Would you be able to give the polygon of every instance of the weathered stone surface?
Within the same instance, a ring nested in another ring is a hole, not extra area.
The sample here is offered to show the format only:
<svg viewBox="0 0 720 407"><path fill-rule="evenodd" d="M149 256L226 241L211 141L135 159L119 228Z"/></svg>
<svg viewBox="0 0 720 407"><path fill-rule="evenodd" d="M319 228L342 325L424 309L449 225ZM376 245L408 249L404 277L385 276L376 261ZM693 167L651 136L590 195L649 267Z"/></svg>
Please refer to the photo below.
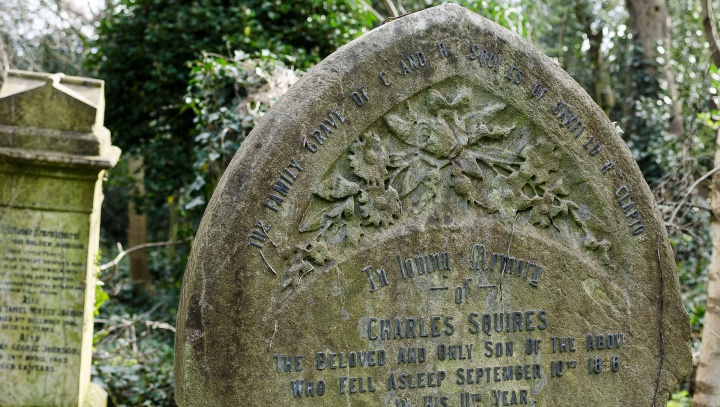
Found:
<svg viewBox="0 0 720 407"><path fill-rule="evenodd" d="M460 6L446 5L396 19L340 49L295 84L248 137L219 184L200 227L186 273L179 315L176 348L176 398L182 406L281 405L495 406L500 405L572 406L588 405L663 406L675 381L690 372L689 325L681 303L672 254L652 196L627 148L605 115L569 76L522 39Z"/></svg>
<svg viewBox="0 0 720 407"><path fill-rule="evenodd" d="M84 407L107 407L107 403L108 395L104 389L94 382L90 382Z"/></svg>
<svg viewBox="0 0 720 407"><path fill-rule="evenodd" d="M95 80L18 71L10 71L0 93L0 249L0 406L103 406L108 396L90 380L95 282L95 258L98 248L100 207L102 200L102 181L105 170L115 165L120 151L110 144L109 131L102 126L104 111L103 82Z"/></svg>
<svg viewBox="0 0 720 407"><path fill-rule="evenodd" d="M104 116L104 105L103 82L87 78L66 76L62 74L48 74L24 71L10 70L8 74L9 80L4 84L0 93L3 102L0 106L0 114L3 118L3 124L78 132L90 132L95 127L99 128L103 126Z"/></svg>

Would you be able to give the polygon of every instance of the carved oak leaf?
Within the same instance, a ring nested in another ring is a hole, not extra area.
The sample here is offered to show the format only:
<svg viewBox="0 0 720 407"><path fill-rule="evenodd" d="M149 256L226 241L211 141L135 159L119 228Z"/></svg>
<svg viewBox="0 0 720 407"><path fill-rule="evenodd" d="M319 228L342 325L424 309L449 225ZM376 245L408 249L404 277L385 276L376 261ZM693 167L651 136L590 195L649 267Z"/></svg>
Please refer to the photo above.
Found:
<svg viewBox="0 0 720 407"><path fill-rule="evenodd" d="M434 202L439 189L441 180L440 171L431 171L424 179L422 183L423 188L421 194L411 201L411 212L414 214L420 214L430 203Z"/></svg>
<svg viewBox="0 0 720 407"><path fill-rule="evenodd" d="M534 200L534 204L531 210L529 222L534 225L539 224L543 227L549 227L553 219L559 214L563 212L567 215L568 211L567 206L560 206L554 205L555 195L547 191L542 198Z"/></svg>
<svg viewBox="0 0 720 407"><path fill-rule="evenodd" d="M452 135L452 130L443 117L419 117L411 115L411 120L405 120L398 115L394 114L385 115L385 120L388 125L399 138L406 143L419 148L439 158L445 158L449 157L457 143Z"/></svg>
<svg viewBox="0 0 720 407"><path fill-rule="evenodd" d="M330 255L326 242L315 241L311 243L296 245L292 250L289 261L282 274L282 281L281 286L283 290L289 289L293 290L305 275L311 271L316 266L324 264Z"/></svg>
<svg viewBox="0 0 720 407"><path fill-rule="evenodd" d="M360 191L360 187L357 183L350 181L339 175L332 176L334 177L326 179L317 186L317 190L313 193L318 196L330 201L355 195Z"/></svg>
<svg viewBox="0 0 720 407"><path fill-rule="evenodd" d="M539 185L548 185L554 182L562 163L562 157L561 153L557 148L555 144L543 138L535 143L532 147L532 154L524 154L525 161L522 166L521 171L526 172L533 175L535 182Z"/></svg>
<svg viewBox="0 0 720 407"><path fill-rule="evenodd" d="M479 155L475 155L471 150L465 149L452 161L454 165L460 167L463 173L479 180L481 180L484 178L481 170L477 162Z"/></svg>
<svg viewBox="0 0 720 407"><path fill-rule="evenodd" d="M325 204L320 205L311 203L304 215L299 225L300 232L306 232L315 231L321 229L325 230L329 228L333 222L339 221L342 216L348 219L353 217L354 213L354 198L350 197L342 201L333 203L329 205Z"/></svg>
<svg viewBox="0 0 720 407"><path fill-rule="evenodd" d="M553 220L561 215L566 216L570 215L574 222L583 229L585 229L585 224L576 213L578 206L573 201L561 198L570 194L566 187L565 189L561 178L553 186L544 191L543 197L534 197L529 222L532 224L539 224L543 227L548 227L552 224L557 228Z"/></svg>
<svg viewBox="0 0 720 407"><path fill-rule="evenodd" d="M384 117L386 123L401 140L408 144L419 148L439 158L450 158L456 155L459 150L467 144L467 137L465 133L465 124L459 113L468 109L471 98L471 91L467 88L461 88L455 96L450 99L434 89L429 91L425 99L426 104L429 115L418 114L408 105L408 120L403 119L399 114L389 114Z"/></svg>
<svg viewBox="0 0 720 407"><path fill-rule="evenodd" d="M389 178L389 184L396 186L400 197L403 198L415 191L417 187L427 182L432 175L437 173L442 167L443 163L431 160L416 149L412 149L408 151L396 153L390 155L390 165L393 169Z"/></svg>
<svg viewBox="0 0 720 407"><path fill-rule="evenodd" d="M528 178L525 174L516 172L508 176L500 174L489 179L488 182L488 192L486 202L488 210L493 213L497 211L502 219L513 219L517 213L526 210L541 201L541 198L535 195L529 197L522 189Z"/></svg>
<svg viewBox="0 0 720 407"><path fill-rule="evenodd" d="M476 145L479 141L487 139L496 140L507 136L516 127L513 125L507 127L488 124L499 112L505 109L506 105L503 103L495 103L485 107L481 110L468 113L463 117L468 140L468 145Z"/></svg>

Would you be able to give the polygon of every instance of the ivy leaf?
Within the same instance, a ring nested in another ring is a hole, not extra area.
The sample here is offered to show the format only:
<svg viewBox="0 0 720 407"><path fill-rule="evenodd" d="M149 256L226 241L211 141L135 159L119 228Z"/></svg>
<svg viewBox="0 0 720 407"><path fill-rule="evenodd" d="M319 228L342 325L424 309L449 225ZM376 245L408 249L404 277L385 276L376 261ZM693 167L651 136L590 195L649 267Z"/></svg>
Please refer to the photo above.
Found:
<svg viewBox="0 0 720 407"><path fill-rule="evenodd" d="M322 228L327 229L333 222L339 220L342 214L346 217L352 217L354 213L354 198L351 197L343 201L334 203L329 205L325 204L317 204L314 202L309 205L300 223L299 228L300 232L309 232L318 230Z"/></svg>

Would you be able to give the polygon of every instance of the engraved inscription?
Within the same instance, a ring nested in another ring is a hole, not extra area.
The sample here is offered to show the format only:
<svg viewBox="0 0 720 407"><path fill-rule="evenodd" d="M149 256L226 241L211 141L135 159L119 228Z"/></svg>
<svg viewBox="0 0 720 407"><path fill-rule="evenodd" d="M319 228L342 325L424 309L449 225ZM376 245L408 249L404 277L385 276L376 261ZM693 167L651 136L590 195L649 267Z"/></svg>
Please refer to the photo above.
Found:
<svg viewBox="0 0 720 407"><path fill-rule="evenodd" d="M621 372L620 356L612 352L609 356L597 352L605 351L618 352L623 342L623 333L610 333L578 335L585 338L586 346L578 346L575 336L550 336L544 341L533 336L521 341L506 339L508 334L542 334L551 326L548 311L536 309L495 313L469 312L466 321L457 321L450 315L386 317L375 316L366 319L363 337L372 343L391 341L402 345L377 350L323 351L314 353L313 369L321 375L312 375L313 380L298 377L289 381L292 398L309 397L321 397L330 391L350 397L364 393L387 392L393 395L403 394L395 399L395 405L451 405L470 406L482 401L494 406L519 405L539 405L534 398L533 384L554 380L560 380L577 375L579 353L586 352L588 375L593 376ZM279 374L304 375L308 368L303 367L302 355L276 354L274 370ZM415 370L409 366L441 362L459 362L450 370L418 366ZM546 352L556 355L545 366L533 358ZM423 344L434 338L440 342L429 346L407 347L408 340ZM494 338L472 343L466 334ZM507 389L506 384L511 384L517 388ZM366 373L356 373L357 368Z"/></svg>
<svg viewBox="0 0 720 407"><path fill-rule="evenodd" d="M628 248L641 249L646 220L644 191L633 191L636 178L624 175L626 159L599 115L528 57L510 48L514 43L469 33L464 38L434 37L429 42L416 37L389 53L372 55L373 64L352 68L358 75L343 78L328 97L339 105L301 135L302 144L279 163L257 204L263 212L245 220L251 266L269 266L253 283L260 288L262 326L275 321L275 330L264 330L281 341L243 343L244 347L268 349L262 374L277 380L286 398L299 405L325 404L419 406L550 406L544 400L557 400L555 390L610 385L627 380L637 345L623 317L637 311L623 286L633 279ZM351 120L338 112L350 112Z"/></svg>
<svg viewBox="0 0 720 407"><path fill-rule="evenodd" d="M5 298L4 305L0 307L0 330L5 341L0 340L0 370L13 374L61 374L77 371L80 359L80 342L67 339L80 336L83 325L83 309L86 245L81 233L75 230L46 227L17 226L0 223L0 245L3 249L0 259L0 294Z"/></svg>

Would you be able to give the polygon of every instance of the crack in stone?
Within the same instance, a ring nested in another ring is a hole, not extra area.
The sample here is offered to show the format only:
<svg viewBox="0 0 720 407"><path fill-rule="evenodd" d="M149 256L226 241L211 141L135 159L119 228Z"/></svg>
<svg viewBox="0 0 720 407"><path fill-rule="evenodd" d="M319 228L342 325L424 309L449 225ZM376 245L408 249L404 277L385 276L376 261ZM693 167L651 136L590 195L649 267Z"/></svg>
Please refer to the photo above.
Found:
<svg viewBox="0 0 720 407"><path fill-rule="evenodd" d="M664 277L664 271L662 267L662 262L660 256L660 232L656 225L657 234L656 245L656 250L658 265L660 272L660 292L659 311L660 315L659 320L659 333L660 359L660 363L653 400L653 406L658 406L657 400L661 385L662 372L664 368L665 351L664 334L664 323L665 319L664 310L664 300L665 302L664 293L665 284Z"/></svg>

